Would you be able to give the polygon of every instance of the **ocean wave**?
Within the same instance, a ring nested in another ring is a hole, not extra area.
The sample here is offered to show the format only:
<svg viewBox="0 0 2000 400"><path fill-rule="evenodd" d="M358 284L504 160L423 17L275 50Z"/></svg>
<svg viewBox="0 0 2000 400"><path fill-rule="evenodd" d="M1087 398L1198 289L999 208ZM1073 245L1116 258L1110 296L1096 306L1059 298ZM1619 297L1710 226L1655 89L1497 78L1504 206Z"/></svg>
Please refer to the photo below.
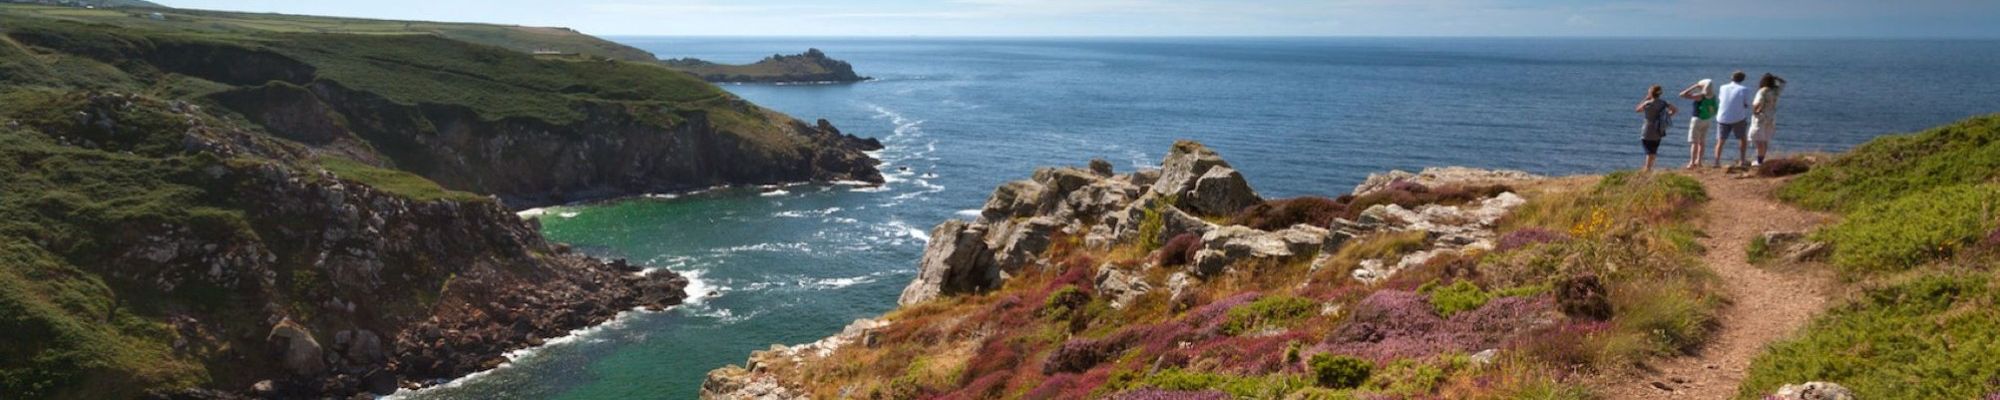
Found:
<svg viewBox="0 0 2000 400"><path fill-rule="evenodd" d="M976 217L982 214L982 209L965 209L963 210L959 210L953 213L958 216L969 217Z"/></svg>
<svg viewBox="0 0 2000 400"><path fill-rule="evenodd" d="M766 197L775 197L789 195L792 193L782 189L777 190L772 190L763 192L759 194L759 196Z"/></svg>
<svg viewBox="0 0 2000 400"><path fill-rule="evenodd" d="M842 211L843 207L831 207L827 208L814 210L793 210L780 212L773 214L774 217L789 218L824 217Z"/></svg>
<svg viewBox="0 0 2000 400"><path fill-rule="evenodd" d="M758 251L767 252L798 251L809 251L811 246L807 243L801 242L769 242L756 244L733 246L714 250L718 253L732 253Z"/></svg>
<svg viewBox="0 0 2000 400"><path fill-rule="evenodd" d="M517 216L524 219L538 217L547 213L547 209L538 207L539 208L532 208L516 212Z"/></svg>

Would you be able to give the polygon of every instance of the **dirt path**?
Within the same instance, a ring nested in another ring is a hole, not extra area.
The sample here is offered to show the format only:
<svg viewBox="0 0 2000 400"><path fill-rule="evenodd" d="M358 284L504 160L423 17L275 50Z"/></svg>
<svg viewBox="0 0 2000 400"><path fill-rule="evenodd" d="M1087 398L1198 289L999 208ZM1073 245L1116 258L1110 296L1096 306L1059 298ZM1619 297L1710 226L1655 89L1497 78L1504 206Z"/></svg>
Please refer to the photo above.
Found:
<svg viewBox="0 0 2000 400"><path fill-rule="evenodd" d="M1778 272L1753 266L1748 262L1746 248L1752 239L1767 231L1806 230L1826 221L1826 217L1778 202L1772 194L1780 182L1772 179L1734 179L1717 170L1704 170L1694 175L1702 182L1711 198L1703 207L1705 237L1699 240L1707 250L1703 261L1718 273L1734 304L1723 309L1714 339L1696 355L1654 362L1652 371L1617 380L1605 390L1606 399L1733 399L1752 359L1769 343L1794 333L1825 307L1827 274Z"/></svg>

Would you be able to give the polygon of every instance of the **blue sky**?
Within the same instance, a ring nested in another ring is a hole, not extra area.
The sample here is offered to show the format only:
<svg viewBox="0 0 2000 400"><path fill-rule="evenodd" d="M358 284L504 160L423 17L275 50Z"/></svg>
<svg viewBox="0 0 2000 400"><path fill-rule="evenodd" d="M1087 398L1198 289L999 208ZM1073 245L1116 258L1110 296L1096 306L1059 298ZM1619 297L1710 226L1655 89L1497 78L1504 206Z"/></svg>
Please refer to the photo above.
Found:
<svg viewBox="0 0 2000 400"><path fill-rule="evenodd" d="M478 22L570 27L597 35L901 36L1622 36L1795 37L2000 37L2000 0L1657 0L1653 1L1505 0L883 0L833 1L783 0L585 0L563 1L489 0L354 0L332 1L264 0L155 0L173 7L399 19Z"/></svg>

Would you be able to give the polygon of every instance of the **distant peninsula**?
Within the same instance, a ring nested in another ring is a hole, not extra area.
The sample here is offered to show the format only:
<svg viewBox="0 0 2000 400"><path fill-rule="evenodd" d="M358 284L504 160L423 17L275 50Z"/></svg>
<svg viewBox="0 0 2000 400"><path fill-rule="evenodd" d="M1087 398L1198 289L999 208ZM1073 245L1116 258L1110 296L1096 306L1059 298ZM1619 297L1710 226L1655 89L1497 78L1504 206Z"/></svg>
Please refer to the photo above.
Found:
<svg viewBox="0 0 2000 400"><path fill-rule="evenodd" d="M711 82L726 83L841 83L865 81L873 78L857 75L849 63L829 57L819 49L813 48L801 54L791 55L773 55L751 64L743 65L721 64L694 58L669 59L661 61L671 68L691 73Z"/></svg>

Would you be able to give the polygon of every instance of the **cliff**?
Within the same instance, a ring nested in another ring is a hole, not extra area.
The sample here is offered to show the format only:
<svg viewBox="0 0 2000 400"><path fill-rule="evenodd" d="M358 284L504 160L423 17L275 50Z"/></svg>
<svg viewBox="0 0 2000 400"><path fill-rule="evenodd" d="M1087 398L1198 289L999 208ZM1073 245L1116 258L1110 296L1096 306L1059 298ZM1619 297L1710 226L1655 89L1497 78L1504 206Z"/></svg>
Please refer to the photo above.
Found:
<svg viewBox="0 0 2000 400"><path fill-rule="evenodd" d="M731 184L880 179L865 151L880 145L842 133L824 121L812 125L751 105L701 81L647 62L551 59L435 35L359 35L228 28L135 17L119 12L0 4L0 165L0 305L0 398L120 398L345 397L431 384L505 363L502 355L639 308L656 309L680 303L686 280L671 272L592 258L546 241L511 209L583 199ZM321 21L283 15L264 27Z"/></svg>
<svg viewBox="0 0 2000 400"><path fill-rule="evenodd" d="M840 83L865 81L873 78L857 75L849 63L828 57L818 49L808 49L805 53L794 55L772 55L752 64L742 65L720 64L693 58L672 59L661 61L667 66L690 73L710 82L733 83Z"/></svg>
<svg viewBox="0 0 2000 400"><path fill-rule="evenodd" d="M1625 363L1691 348L1708 334L1716 307L1714 277L1701 271L1691 249L1668 243L1690 225L1691 209L1705 200L1700 183L1676 175L1543 178L1517 172L1449 168L1378 175L1340 198L1265 199L1219 154L1193 141L1173 145L1159 168L1116 175L1108 163L1094 160L1088 168L1053 167L997 188L974 220L938 224L896 312L862 321L826 340L754 353L746 364L712 371L702 390L703 398L1347 398L1351 396L1467 398L1572 397L1588 392L1574 371L1622 368Z"/></svg>

